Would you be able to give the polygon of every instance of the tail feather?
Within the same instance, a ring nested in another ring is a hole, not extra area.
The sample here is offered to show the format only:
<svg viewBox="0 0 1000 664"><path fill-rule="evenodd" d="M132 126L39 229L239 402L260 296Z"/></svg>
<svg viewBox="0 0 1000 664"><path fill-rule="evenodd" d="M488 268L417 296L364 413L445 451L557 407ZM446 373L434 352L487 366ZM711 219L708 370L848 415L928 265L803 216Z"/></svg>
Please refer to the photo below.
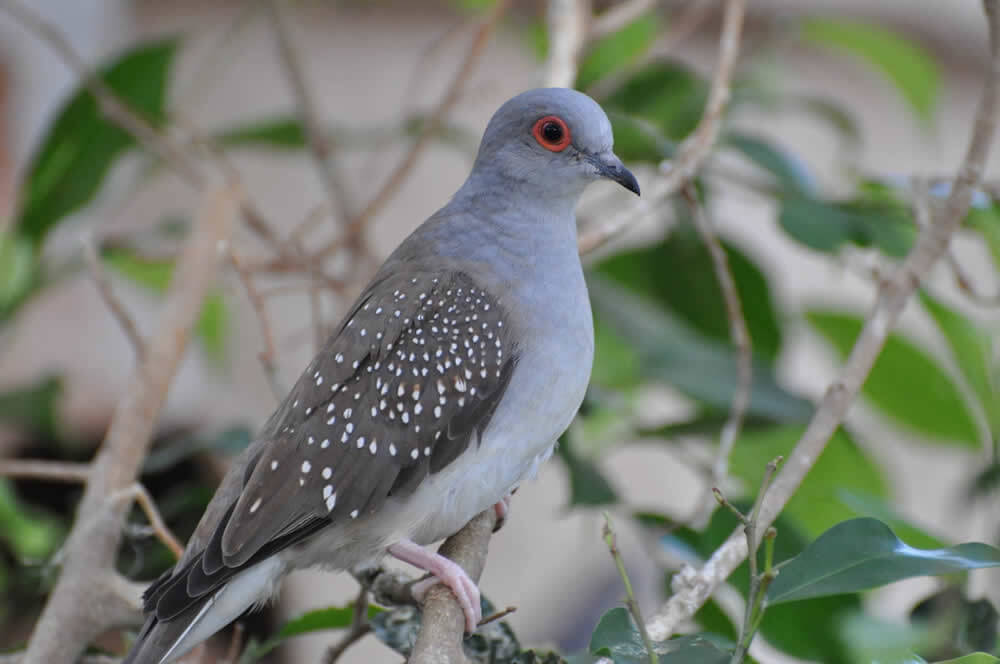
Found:
<svg viewBox="0 0 1000 664"><path fill-rule="evenodd" d="M121 664L167 664L174 661L237 618L245 611L271 594L277 580L281 574L283 565L277 557L269 557L234 576L220 589L187 608L182 612L168 620L159 620L155 613L149 615L132 648Z"/></svg>

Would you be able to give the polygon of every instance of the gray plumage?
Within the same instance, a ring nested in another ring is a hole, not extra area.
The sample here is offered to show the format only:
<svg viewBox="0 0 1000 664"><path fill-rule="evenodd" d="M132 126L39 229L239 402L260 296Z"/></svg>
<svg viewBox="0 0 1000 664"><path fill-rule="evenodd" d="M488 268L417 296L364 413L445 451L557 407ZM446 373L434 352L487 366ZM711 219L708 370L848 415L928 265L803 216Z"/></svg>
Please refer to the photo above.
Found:
<svg viewBox="0 0 1000 664"><path fill-rule="evenodd" d="M535 472L577 411L589 379L593 350L592 319L576 243L574 208L584 188L597 178L612 178L638 194L638 184L613 153L610 124L598 105L581 93L561 88L526 91L500 107L487 127L471 175L449 203L420 226L390 256L252 444L228 471L177 565L151 585L144 598L148 618L125 664L160 664L175 659L272 593L279 579L292 569L318 565L341 570L376 561L387 552L431 570L455 589L436 555L418 549L452 534Z"/></svg>

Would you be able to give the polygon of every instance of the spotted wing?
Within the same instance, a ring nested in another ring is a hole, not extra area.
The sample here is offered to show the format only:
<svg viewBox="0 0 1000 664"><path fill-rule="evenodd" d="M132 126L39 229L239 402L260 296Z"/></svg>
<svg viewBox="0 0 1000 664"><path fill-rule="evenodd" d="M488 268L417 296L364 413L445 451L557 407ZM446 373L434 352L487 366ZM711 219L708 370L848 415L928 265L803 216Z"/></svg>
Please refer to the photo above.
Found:
<svg viewBox="0 0 1000 664"><path fill-rule="evenodd" d="M372 284L272 417L263 433L271 442L249 468L241 496L221 522L202 555L190 561L186 574L174 574L163 587L148 592L146 601L162 620L178 613L242 568L335 522L359 518L376 512L388 496L411 492L427 474L440 471L464 451L486 427L510 379L517 356L504 306L461 272L428 272L403 278L390 276Z"/></svg>

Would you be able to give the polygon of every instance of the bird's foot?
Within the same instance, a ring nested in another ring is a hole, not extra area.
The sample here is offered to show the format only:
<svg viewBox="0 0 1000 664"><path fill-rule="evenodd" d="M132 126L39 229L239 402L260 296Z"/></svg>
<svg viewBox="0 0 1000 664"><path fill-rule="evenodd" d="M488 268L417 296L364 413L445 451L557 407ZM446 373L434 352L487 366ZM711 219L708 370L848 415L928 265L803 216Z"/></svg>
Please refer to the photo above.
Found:
<svg viewBox="0 0 1000 664"><path fill-rule="evenodd" d="M429 572L432 576L417 582L410 587L413 597L422 604L427 591L437 583L443 583L455 596L464 613L466 622L466 632L473 633L482 618L479 588L460 565L445 557L431 552L409 540L403 540L390 546L388 551L394 557Z"/></svg>

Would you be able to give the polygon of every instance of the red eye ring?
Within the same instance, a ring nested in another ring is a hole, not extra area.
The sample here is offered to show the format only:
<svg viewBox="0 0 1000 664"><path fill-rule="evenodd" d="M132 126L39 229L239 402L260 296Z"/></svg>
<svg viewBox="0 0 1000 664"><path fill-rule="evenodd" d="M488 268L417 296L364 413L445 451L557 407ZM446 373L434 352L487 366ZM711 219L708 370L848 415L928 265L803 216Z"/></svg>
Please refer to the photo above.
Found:
<svg viewBox="0 0 1000 664"><path fill-rule="evenodd" d="M555 152L560 152L569 146L571 142L571 134L569 128L563 120L557 116L549 115L539 119L533 126L532 133L537 142L546 149Z"/></svg>

